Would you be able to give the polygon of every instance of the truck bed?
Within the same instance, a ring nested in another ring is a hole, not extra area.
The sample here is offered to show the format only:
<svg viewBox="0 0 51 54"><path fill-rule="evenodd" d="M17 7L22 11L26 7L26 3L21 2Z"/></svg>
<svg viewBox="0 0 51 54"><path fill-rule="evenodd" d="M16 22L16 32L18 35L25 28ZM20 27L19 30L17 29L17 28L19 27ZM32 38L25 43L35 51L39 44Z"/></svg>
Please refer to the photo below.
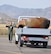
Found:
<svg viewBox="0 0 51 54"><path fill-rule="evenodd" d="M18 33L16 34L23 35L41 35L39 36L43 35L47 36L51 36L51 30L50 29L46 29L42 28L44 29L40 28L17 28L16 32Z"/></svg>

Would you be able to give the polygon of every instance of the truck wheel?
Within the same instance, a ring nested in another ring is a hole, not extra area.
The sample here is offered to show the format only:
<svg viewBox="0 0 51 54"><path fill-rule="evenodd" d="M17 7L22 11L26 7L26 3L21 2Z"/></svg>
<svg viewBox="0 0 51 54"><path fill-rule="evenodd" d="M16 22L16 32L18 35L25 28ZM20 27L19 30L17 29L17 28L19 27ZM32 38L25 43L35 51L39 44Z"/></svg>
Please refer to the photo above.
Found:
<svg viewBox="0 0 51 54"><path fill-rule="evenodd" d="M47 42L44 42L43 44L43 48L47 48Z"/></svg>
<svg viewBox="0 0 51 54"><path fill-rule="evenodd" d="M21 42L20 47L23 47L23 44Z"/></svg>
<svg viewBox="0 0 51 54"><path fill-rule="evenodd" d="M20 43L20 47L23 47L23 40L21 40Z"/></svg>
<svg viewBox="0 0 51 54"><path fill-rule="evenodd" d="M18 41L15 41L15 44L18 44Z"/></svg>

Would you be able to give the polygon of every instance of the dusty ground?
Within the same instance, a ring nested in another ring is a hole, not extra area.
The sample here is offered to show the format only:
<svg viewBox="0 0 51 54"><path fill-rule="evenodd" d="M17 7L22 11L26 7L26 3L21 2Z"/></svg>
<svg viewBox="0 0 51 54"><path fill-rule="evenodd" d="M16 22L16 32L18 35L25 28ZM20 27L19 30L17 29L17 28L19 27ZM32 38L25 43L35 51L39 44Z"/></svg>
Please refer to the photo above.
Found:
<svg viewBox="0 0 51 54"><path fill-rule="evenodd" d="M12 42L11 44L8 40L8 37L0 37L0 54L51 54L51 39L49 39L48 46L47 48L42 48L42 46L36 46L36 47L29 44L25 46L25 44L23 47L19 47L19 45L15 45L15 39L14 37ZM50 38L51 38L51 37L50 36Z"/></svg>

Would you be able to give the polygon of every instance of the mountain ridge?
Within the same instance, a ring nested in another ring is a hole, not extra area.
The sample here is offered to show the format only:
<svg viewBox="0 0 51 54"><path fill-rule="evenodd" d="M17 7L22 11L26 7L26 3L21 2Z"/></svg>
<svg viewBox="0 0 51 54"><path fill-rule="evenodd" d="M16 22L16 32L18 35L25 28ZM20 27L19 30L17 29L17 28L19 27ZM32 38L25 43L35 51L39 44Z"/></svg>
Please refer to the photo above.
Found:
<svg viewBox="0 0 51 54"><path fill-rule="evenodd" d="M38 16L42 17L51 18L51 7L48 7L44 9L41 8L35 9L30 8L32 9L29 8L21 8L10 5L4 4L6 5L1 5L0 8L0 13L3 13L13 18L18 18L18 16Z"/></svg>

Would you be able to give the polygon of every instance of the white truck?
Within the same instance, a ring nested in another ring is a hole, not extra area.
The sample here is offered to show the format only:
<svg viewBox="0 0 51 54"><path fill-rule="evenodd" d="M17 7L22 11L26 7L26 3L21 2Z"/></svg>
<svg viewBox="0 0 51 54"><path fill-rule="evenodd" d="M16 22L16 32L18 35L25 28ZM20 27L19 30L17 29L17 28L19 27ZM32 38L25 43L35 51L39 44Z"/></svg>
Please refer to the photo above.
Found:
<svg viewBox="0 0 51 54"><path fill-rule="evenodd" d="M43 47L45 47L46 48L48 44L49 37L51 34L51 30L50 29L40 28L33 28L29 27L31 28L27 27L22 27L24 28L17 28L16 32L15 33L15 42L17 45L20 39L20 46L21 48L24 44L25 43L31 43L33 45L38 45L42 43L43 43ZM24 18L25 19L30 18L34 18L34 16L20 16L18 19L18 24L19 22L19 21L23 19Z"/></svg>

